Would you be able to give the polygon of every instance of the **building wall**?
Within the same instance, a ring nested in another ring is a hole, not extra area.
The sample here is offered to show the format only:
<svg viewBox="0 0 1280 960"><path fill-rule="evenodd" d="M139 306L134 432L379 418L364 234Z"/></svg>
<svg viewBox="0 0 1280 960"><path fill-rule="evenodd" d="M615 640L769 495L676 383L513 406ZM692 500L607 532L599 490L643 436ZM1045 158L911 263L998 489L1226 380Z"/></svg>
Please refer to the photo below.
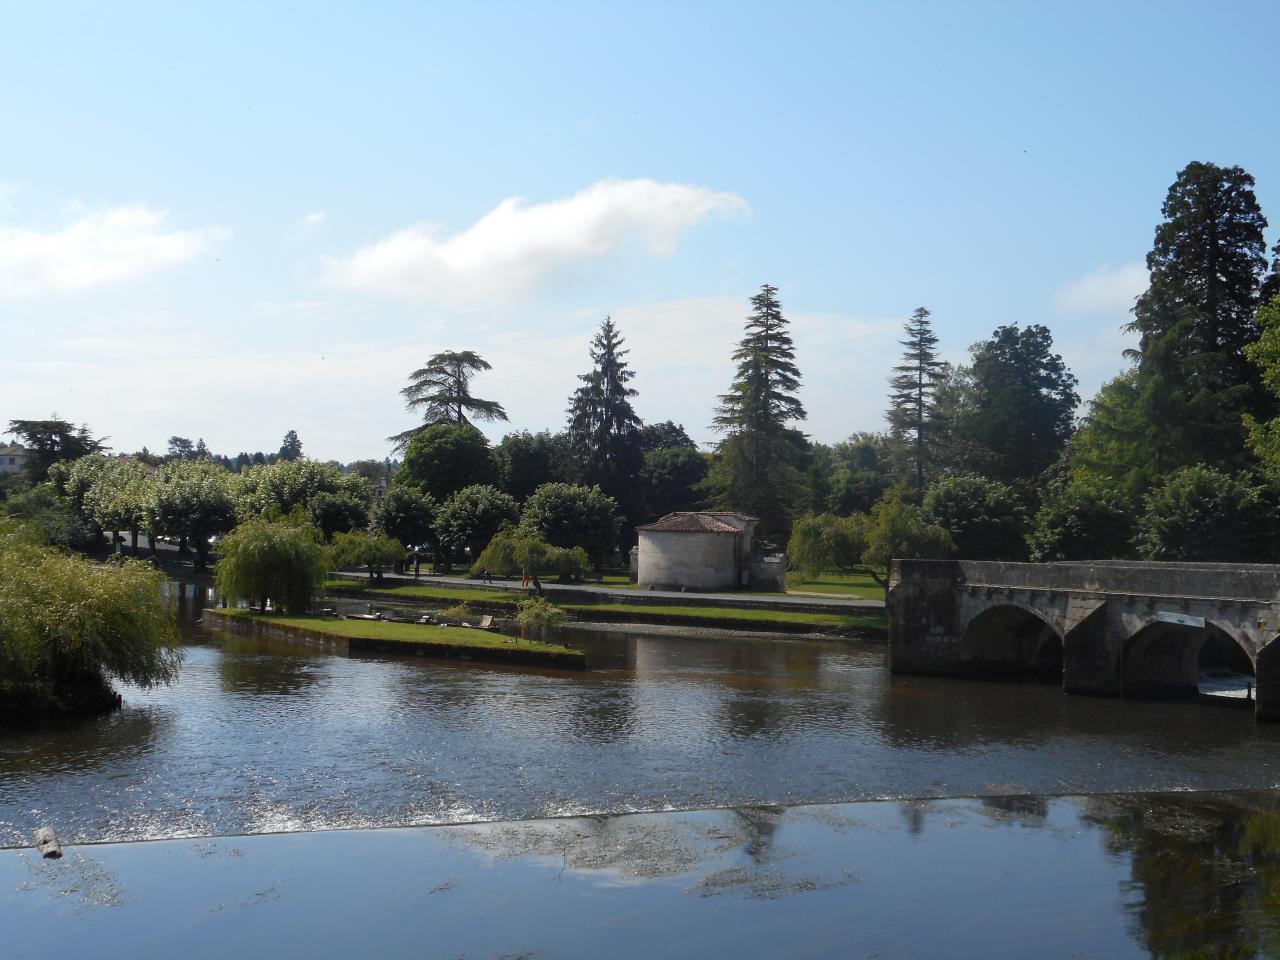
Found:
<svg viewBox="0 0 1280 960"><path fill-rule="evenodd" d="M12 452L0 454L0 473L15 473L20 472L23 468L26 458L25 452Z"/></svg>
<svg viewBox="0 0 1280 960"><path fill-rule="evenodd" d="M639 531L638 584L641 589L686 589L699 591L735 589L739 586L739 566L737 548L740 537L730 534L683 532Z"/></svg>

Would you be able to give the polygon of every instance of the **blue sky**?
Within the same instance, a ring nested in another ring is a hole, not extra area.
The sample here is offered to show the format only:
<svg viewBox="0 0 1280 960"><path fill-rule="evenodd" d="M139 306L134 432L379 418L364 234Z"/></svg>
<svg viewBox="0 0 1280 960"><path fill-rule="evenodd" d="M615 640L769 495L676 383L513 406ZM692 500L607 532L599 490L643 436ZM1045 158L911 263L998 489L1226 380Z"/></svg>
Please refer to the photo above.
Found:
<svg viewBox="0 0 1280 960"><path fill-rule="evenodd" d="M0 419L59 414L112 436L116 449L162 448L169 434L204 437L213 450L272 449L294 427L310 456L347 460L387 453L383 438L412 424L397 395L407 373L438 349L475 349L495 364L474 389L505 404L512 422L489 430L559 428L594 326L612 312L631 345L641 417L681 421L702 441L751 295L762 282L775 283L794 328L812 437L827 442L882 425L885 385L903 319L924 304L952 360L1001 323L1046 323L1087 396L1122 367L1123 324L1168 184L1191 159L1245 166L1280 238L1280 138L1274 114L1279 5L1255 4L546 4L0 4Z"/></svg>

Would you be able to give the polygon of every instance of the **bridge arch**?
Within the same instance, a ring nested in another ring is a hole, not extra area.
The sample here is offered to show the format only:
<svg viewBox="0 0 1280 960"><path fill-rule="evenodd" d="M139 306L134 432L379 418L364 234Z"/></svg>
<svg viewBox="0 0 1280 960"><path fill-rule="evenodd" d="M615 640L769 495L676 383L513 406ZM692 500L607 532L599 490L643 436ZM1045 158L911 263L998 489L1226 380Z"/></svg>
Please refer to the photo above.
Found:
<svg viewBox="0 0 1280 960"><path fill-rule="evenodd" d="M959 653L964 672L980 676L1017 677L1060 683L1062 678L1063 652L1063 637L1058 628L1039 611L1012 601L1005 601L985 608L969 619L961 632L959 640Z"/></svg>
<svg viewBox="0 0 1280 960"><path fill-rule="evenodd" d="M1257 657L1253 642L1229 624L1206 619L1202 626L1197 623L1177 623L1151 618L1140 625L1123 641L1120 658L1121 691L1124 696L1163 698L1190 698L1219 686L1239 686L1250 682L1256 675Z"/></svg>

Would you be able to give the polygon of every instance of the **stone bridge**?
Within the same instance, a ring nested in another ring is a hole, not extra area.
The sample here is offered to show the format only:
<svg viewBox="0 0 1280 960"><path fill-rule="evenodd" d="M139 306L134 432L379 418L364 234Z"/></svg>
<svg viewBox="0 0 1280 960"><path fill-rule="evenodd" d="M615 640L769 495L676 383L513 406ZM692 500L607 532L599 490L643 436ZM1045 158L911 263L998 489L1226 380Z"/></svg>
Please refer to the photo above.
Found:
<svg viewBox="0 0 1280 960"><path fill-rule="evenodd" d="M954 675L1025 676L1060 682L1065 692L1109 696L1196 696L1203 671L1255 674L1257 718L1280 721L1280 600L1280 565L1110 562L1032 563L896 560L892 563L888 603L891 669L896 673Z"/></svg>

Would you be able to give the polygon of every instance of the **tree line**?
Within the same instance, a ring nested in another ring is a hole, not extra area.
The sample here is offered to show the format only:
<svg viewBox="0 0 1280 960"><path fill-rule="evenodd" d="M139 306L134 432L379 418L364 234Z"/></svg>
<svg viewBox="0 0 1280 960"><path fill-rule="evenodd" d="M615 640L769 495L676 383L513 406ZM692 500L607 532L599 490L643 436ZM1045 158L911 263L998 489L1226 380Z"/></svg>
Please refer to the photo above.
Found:
<svg viewBox="0 0 1280 960"><path fill-rule="evenodd" d="M1169 189L1146 261L1150 285L1135 301L1126 330L1138 338L1123 370L1105 384L1078 421L1076 380L1053 348L1051 333L1044 325L1004 326L970 349L971 363L954 366L941 362L929 312L919 308L906 323L903 356L890 381L888 431L851 440L864 450L864 468L833 489L825 507L804 516L793 532L789 552L802 572L882 567L889 556L1051 561L1130 558L1178 561L1274 561L1280 534L1280 243L1268 268L1264 217L1253 190L1255 180L1241 168L1194 162L1180 171Z"/></svg>

